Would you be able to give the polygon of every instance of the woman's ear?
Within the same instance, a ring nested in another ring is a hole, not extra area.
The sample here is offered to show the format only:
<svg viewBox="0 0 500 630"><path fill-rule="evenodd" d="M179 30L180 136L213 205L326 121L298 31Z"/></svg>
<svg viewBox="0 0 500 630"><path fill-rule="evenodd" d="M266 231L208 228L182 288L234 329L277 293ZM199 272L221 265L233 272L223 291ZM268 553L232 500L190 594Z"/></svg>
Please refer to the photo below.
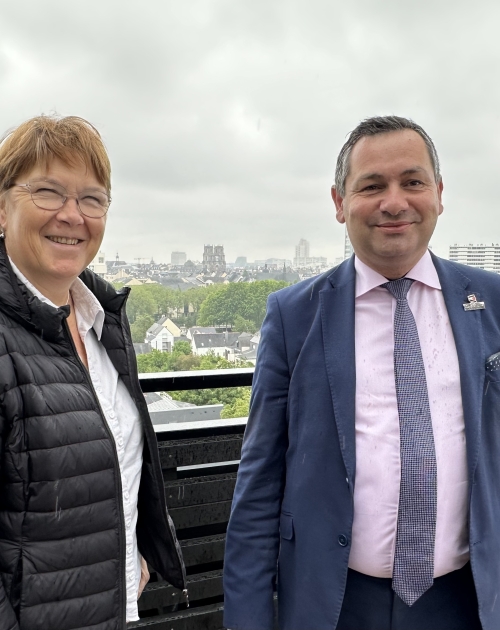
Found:
<svg viewBox="0 0 500 630"><path fill-rule="evenodd" d="M5 235L6 228L7 222L7 191L5 191L0 194L0 232L2 236Z"/></svg>

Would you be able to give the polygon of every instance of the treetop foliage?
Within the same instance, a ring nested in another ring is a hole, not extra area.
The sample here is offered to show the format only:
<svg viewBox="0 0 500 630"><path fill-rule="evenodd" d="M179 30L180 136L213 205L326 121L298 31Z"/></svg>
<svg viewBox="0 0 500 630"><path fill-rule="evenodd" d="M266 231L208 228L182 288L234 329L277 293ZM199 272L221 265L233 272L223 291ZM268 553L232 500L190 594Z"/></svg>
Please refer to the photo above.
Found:
<svg viewBox="0 0 500 630"><path fill-rule="evenodd" d="M252 283L233 283L225 285L221 285L202 302L199 312L198 321L201 326L228 325L235 326L235 322L245 320L246 326L254 328L249 332L254 332L261 326L265 316L267 297L272 293L288 285L285 281L265 280Z"/></svg>
<svg viewBox="0 0 500 630"><path fill-rule="evenodd" d="M288 285L284 281L266 280L250 283L215 284L201 287L194 287L184 292L165 287L159 284L150 284L132 287L127 303L127 314L130 322L133 342L144 343L146 330L161 317L166 315L179 325L188 327L196 325L207 326L232 326L235 331L255 333L260 327L265 316L267 296Z"/></svg>

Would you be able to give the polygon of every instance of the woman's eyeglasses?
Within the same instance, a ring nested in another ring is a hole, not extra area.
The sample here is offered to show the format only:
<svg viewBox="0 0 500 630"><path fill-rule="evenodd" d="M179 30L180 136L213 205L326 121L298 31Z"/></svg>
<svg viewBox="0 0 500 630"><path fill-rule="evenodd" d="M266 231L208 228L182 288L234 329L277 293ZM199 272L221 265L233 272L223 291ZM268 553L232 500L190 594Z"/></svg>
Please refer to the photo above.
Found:
<svg viewBox="0 0 500 630"><path fill-rule="evenodd" d="M39 208L44 210L55 211L61 209L69 198L74 198L77 204L80 213L90 218L102 218L107 212L112 199L104 191L93 189L88 189L83 191L77 195L69 195L65 188L57 184L43 180L34 180L23 184L14 184L17 186L25 188L29 191L33 203Z"/></svg>

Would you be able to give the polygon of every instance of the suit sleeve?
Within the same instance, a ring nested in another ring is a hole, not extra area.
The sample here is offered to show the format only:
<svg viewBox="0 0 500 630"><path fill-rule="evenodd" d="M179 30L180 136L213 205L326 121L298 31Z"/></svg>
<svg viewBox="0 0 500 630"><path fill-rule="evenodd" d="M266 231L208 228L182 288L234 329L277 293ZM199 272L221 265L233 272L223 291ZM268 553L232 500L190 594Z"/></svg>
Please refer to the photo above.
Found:
<svg viewBox="0 0 500 630"><path fill-rule="evenodd" d="M272 630L274 613L273 600L273 587L275 580L279 547L279 518L285 482L285 458L288 444L287 415L288 392L290 377L282 323L278 300L274 293L268 298L267 313L262 328L252 392L249 417L243 443L242 453L227 534L224 573L225 609L224 624L235 630Z"/></svg>
<svg viewBox="0 0 500 630"><path fill-rule="evenodd" d="M16 616L5 591L2 581L0 579L0 630L19 630L19 625L17 621ZM0 492L2 492L4 481L4 469L3 471L5 453L4 449L5 433L5 420L3 415L0 411Z"/></svg>

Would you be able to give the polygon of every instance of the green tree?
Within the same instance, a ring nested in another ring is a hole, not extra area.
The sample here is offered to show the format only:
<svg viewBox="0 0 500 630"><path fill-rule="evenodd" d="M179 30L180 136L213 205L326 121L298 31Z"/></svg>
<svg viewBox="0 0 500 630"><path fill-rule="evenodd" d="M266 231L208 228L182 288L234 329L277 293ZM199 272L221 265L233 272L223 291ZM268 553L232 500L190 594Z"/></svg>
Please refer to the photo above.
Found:
<svg viewBox="0 0 500 630"><path fill-rule="evenodd" d="M169 392L173 399L194 404L198 406L216 404L233 405L249 388L245 387L237 387L233 388L221 388ZM252 367L252 364L243 361L231 362L222 357L219 357L211 353L200 358L200 362L198 366L191 368L197 370L203 370L226 369L237 367Z"/></svg>
<svg viewBox="0 0 500 630"><path fill-rule="evenodd" d="M243 332L254 333L259 329L253 321L245 319L239 315L236 315L234 319L233 328L234 331Z"/></svg>
<svg viewBox="0 0 500 630"><path fill-rule="evenodd" d="M196 368L200 365L200 357L194 356L191 352L191 347L189 341L179 341L174 346L172 352L164 352L154 349L149 353L137 356L138 371L141 373L165 372L176 371L187 371Z"/></svg>
<svg viewBox="0 0 500 630"><path fill-rule="evenodd" d="M131 323L134 323L137 318L142 315L148 315L157 320L164 315L172 316L173 318L184 311L184 298L180 291L176 291L163 286L159 284L146 284L148 285L133 286L127 302L127 314Z"/></svg>
<svg viewBox="0 0 500 630"><path fill-rule="evenodd" d="M235 283L224 285L218 285L216 290L210 293L203 302L200 307L198 322L202 326L225 325L234 325L236 316L255 324L257 330L261 325L265 315L267 298L270 294L288 285L284 281L266 280L253 283Z"/></svg>
<svg viewBox="0 0 500 630"><path fill-rule="evenodd" d="M239 397L235 399L233 403L225 405L221 413L221 418L234 418L247 417L249 413L249 409L251 394L250 388L242 388L244 390Z"/></svg>
<svg viewBox="0 0 500 630"><path fill-rule="evenodd" d="M171 353L164 352L154 349L152 351L146 354L137 355L138 373L147 373L171 371L170 367L171 365Z"/></svg>
<svg viewBox="0 0 500 630"><path fill-rule="evenodd" d="M132 325L140 315L146 315L156 319L158 315L157 303L149 290L149 286L133 286L127 301L127 315Z"/></svg>
<svg viewBox="0 0 500 630"><path fill-rule="evenodd" d="M143 343L145 339L146 332L154 323L154 318L150 315L142 314L137 316L135 320L131 325L131 329L132 341L135 343Z"/></svg>

